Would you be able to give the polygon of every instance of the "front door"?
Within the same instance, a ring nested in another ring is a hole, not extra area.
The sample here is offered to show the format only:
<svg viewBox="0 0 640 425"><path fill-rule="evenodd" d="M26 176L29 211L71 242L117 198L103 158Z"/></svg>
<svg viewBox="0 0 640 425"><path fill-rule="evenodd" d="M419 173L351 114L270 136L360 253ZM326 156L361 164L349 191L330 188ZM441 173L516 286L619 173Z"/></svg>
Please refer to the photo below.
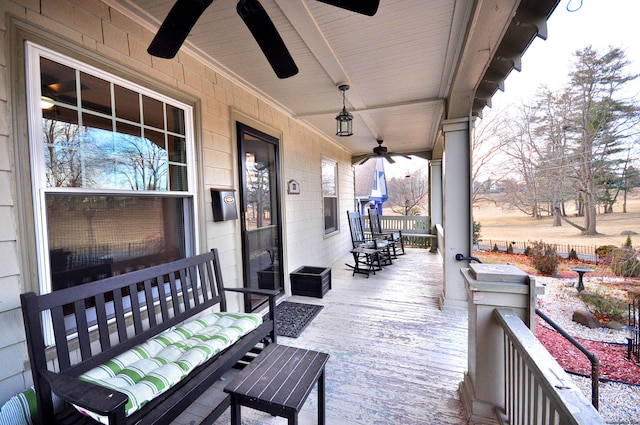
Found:
<svg viewBox="0 0 640 425"><path fill-rule="evenodd" d="M245 287L265 289L283 289L283 278L281 270L282 246L280 211L278 139L244 125L237 123L240 179L242 183L240 189L240 203L244 282ZM245 296L245 311L253 311L267 301L267 297L257 296Z"/></svg>

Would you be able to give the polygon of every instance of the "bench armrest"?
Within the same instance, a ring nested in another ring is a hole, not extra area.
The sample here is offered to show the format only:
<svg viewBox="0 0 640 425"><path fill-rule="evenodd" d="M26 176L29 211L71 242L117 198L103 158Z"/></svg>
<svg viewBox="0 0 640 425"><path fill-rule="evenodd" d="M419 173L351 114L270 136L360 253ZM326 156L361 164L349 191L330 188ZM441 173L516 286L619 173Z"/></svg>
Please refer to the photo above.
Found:
<svg viewBox="0 0 640 425"><path fill-rule="evenodd" d="M276 297L280 292L279 288L275 290L265 289L240 288L224 288L224 291L236 292L241 293L262 295L272 297Z"/></svg>
<svg viewBox="0 0 640 425"><path fill-rule="evenodd" d="M269 297L269 308L268 315L269 319L272 323L271 326L273 326L271 330L271 340L273 343L277 343L277 335L275 327L276 319L277 319L276 312L276 296L281 292L280 289L270 290L272 289L262 289L240 288L224 288L224 291L236 292L246 294L256 294L265 296Z"/></svg>
<svg viewBox="0 0 640 425"><path fill-rule="evenodd" d="M123 393L69 376L62 374L49 371L43 371L42 375L50 385L52 392L65 401L79 407L101 415L113 417L125 417L125 405L129 398Z"/></svg>

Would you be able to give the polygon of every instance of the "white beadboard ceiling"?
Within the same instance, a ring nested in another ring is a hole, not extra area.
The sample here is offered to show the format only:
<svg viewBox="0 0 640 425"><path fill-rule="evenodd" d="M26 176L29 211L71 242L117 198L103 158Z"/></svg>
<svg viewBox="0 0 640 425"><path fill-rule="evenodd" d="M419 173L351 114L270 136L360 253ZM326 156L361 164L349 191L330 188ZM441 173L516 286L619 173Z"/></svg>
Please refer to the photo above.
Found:
<svg viewBox="0 0 640 425"><path fill-rule="evenodd" d="M357 14L314 0L260 0L282 37L299 69L299 74L287 79L278 79L236 11L237 0L214 0L195 25L182 48L190 50L209 60L224 73L263 94L293 116L303 121L343 146L355 156L372 152L377 139L383 139L389 151L401 153L430 152L435 147L442 118L453 110L470 110L477 89L520 3L516 0L381 0L378 12L372 17ZM173 5L174 0L104 0L155 32ZM342 107L342 95L336 85L346 82L352 87L346 93L346 107L354 116L354 135L350 137L335 137L335 117ZM456 109L452 103L460 103Z"/></svg>

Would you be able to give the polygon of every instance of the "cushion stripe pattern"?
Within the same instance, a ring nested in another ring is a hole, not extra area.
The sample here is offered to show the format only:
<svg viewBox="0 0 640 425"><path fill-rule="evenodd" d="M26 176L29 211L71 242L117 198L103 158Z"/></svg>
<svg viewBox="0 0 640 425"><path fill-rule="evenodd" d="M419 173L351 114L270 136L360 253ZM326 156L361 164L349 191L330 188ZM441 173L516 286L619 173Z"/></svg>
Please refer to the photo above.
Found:
<svg viewBox="0 0 640 425"><path fill-rule="evenodd" d="M170 329L81 375L80 379L122 392L129 398L125 408L127 417L155 397L172 387L196 368L262 324L262 317L256 314L244 313L229 313L223 312L210 314L192 320L177 327ZM108 418L75 406L81 412L104 424L108 425Z"/></svg>

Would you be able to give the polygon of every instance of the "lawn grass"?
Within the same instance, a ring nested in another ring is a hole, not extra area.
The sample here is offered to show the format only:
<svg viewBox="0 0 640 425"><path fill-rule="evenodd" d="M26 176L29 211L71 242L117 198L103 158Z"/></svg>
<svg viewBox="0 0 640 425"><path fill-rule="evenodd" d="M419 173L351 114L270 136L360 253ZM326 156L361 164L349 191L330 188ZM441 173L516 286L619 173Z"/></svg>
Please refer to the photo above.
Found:
<svg viewBox="0 0 640 425"><path fill-rule="evenodd" d="M541 240L547 243L576 245L587 246L591 245L596 246L606 245L623 246L628 236L620 234L625 231L632 231L639 234L631 236L632 244L636 248L640 247L640 188L636 188L631 194L627 202L627 213L623 213L621 204L614 205L614 213L597 215L597 236L582 236L580 230L566 223L559 227L553 227L553 217L547 217L540 219L535 219L519 211L502 207L490 201L481 201L473 209L474 221L481 223L480 235L482 240L515 241L537 241ZM570 217L580 225L584 225L584 217ZM575 212L568 209L567 214L571 215Z"/></svg>

